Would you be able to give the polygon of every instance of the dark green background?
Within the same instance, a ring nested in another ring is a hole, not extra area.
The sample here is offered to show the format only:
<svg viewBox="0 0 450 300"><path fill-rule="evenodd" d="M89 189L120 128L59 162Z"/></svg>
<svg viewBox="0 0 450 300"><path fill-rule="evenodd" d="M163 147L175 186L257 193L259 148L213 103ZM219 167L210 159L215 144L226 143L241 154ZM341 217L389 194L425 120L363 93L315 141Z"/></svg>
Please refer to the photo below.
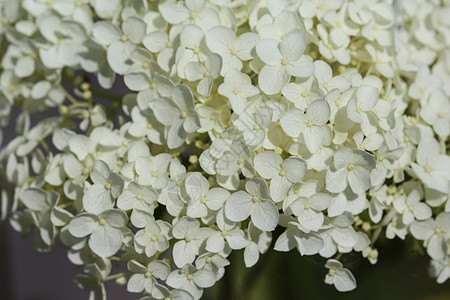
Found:
<svg viewBox="0 0 450 300"><path fill-rule="evenodd" d="M245 300L312 299L338 299L377 300L381 299L416 300L422 299L439 300L450 299L450 281L440 284L436 283L435 279L428 276L429 257L412 251L412 240L403 241L397 240L381 240L379 244L379 259L377 265L372 265L358 253L345 254L341 259L345 266L351 270L356 278L358 287L353 291L344 293L337 292L333 286L325 284L323 281L327 271L324 267L326 259L316 256L301 256L296 249L286 253L271 251L262 256L257 265L249 269L245 268L243 261L243 251L235 251L230 257L232 264L227 267L225 277L212 288L205 292L204 299L212 300L233 299Z"/></svg>

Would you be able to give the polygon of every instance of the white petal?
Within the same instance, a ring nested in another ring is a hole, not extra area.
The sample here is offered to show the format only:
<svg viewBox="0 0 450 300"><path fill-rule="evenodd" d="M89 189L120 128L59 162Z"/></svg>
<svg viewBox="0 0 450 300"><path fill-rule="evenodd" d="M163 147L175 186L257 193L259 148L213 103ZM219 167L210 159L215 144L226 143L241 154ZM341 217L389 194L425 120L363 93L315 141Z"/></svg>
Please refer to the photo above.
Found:
<svg viewBox="0 0 450 300"><path fill-rule="evenodd" d="M298 137L303 129L305 128L305 124L307 121L304 113L301 109L293 108L288 111L284 114L280 120L280 123L283 129L286 134L292 137Z"/></svg>
<svg viewBox="0 0 450 300"><path fill-rule="evenodd" d="M216 231L217 232L212 233L208 239L207 238L206 250L211 251L209 252L217 253L224 250L225 244L225 240L223 236L222 236L220 232Z"/></svg>
<svg viewBox="0 0 450 300"><path fill-rule="evenodd" d="M337 272L334 276L334 284L337 290L343 292L350 291L356 288L356 280L351 272L347 269L342 269L337 271Z"/></svg>
<svg viewBox="0 0 450 300"><path fill-rule="evenodd" d="M269 192L267 184L265 180L261 178L252 178L246 182L245 187L247 191L251 195L257 195L263 199L269 199Z"/></svg>
<svg viewBox="0 0 450 300"><path fill-rule="evenodd" d="M44 190L36 188L29 188L22 192L21 199L22 201L25 206L35 211L44 211L48 209L49 205L46 200L47 196L47 194Z"/></svg>
<svg viewBox="0 0 450 300"><path fill-rule="evenodd" d="M300 30L296 30L287 34L282 40L280 44L280 51L283 57L287 58L291 61L295 61L299 60L303 53L306 48L306 37L304 33Z"/></svg>
<svg viewBox="0 0 450 300"><path fill-rule="evenodd" d="M124 81L126 85L130 90L135 91L141 91L146 89L150 87L150 82L151 82L150 78L146 73L142 72L132 72L134 73L129 73L125 74L124 79Z"/></svg>
<svg viewBox="0 0 450 300"><path fill-rule="evenodd" d="M93 214L87 213L82 213L74 218L69 224L68 227L69 232L74 236L79 238L84 237L92 233L99 225L98 221L98 217Z"/></svg>
<svg viewBox="0 0 450 300"><path fill-rule="evenodd" d="M93 28L92 34L96 41L103 45L109 45L118 40L119 40L121 35L119 29L114 25L109 22L105 21L98 21L100 22L96 22Z"/></svg>
<svg viewBox="0 0 450 300"><path fill-rule="evenodd" d="M317 100L315 101L314 101L309 105L306 113L307 119L312 121L316 125L324 125L329 120L331 112L330 107L327 101L323 100Z"/></svg>
<svg viewBox="0 0 450 300"><path fill-rule="evenodd" d="M242 221L248 218L251 212L252 208L252 198L247 192L239 191L232 194L228 199L225 205L225 214L228 219L235 222Z"/></svg>
<svg viewBox="0 0 450 300"><path fill-rule="evenodd" d="M259 259L259 251L258 246L256 243L252 242L250 242L248 246L245 248L244 253L244 259L245 265L248 269L249 268L256 264Z"/></svg>
<svg viewBox="0 0 450 300"><path fill-rule="evenodd" d="M333 172L329 170L327 171L326 176L326 189L331 192L334 193L339 193L346 189L347 183L347 170L345 169L338 169L337 171Z"/></svg>
<svg viewBox="0 0 450 300"><path fill-rule="evenodd" d="M207 192L207 202L206 204L209 209L216 211L223 207L226 200L229 198L230 194L231 193L226 190L221 188L213 188Z"/></svg>
<svg viewBox="0 0 450 300"><path fill-rule="evenodd" d="M102 212L99 216L105 219L108 224L113 227L118 229L122 228L126 226L128 222L128 218L127 214L123 211L118 209L113 209Z"/></svg>
<svg viewBox="0 0 450 300"><path fill-rule="evenodd" d="M203 269L196 271L193 275L193 280L197 286L201 287L202 288L206 288L210 287L214 285L216 281L216 278L213 272L209 270Z"/></svg>
<svg viewBox="0 0 450 300"><path fill-rule="evenodd" d="M276 65L274 66L265 65L261 71L258 77L258 83L262 91L268 95L273 95L279 93L284 86L288 83L290 77L285 68Z"/></svg>
<svg viewBox="0 0 450 300"><path fill-rule="evenodd" d="M364 168L359 166L355 166L352 170L348 172L347 176L348 180L348 182L353 192L357 194L362 193L366 191L370 188L370 172Z"/></svg>
<svg viewBox="0 0 450 300"><path fill-rule="evenodd" d="M82 200L84 209L88 212L97 214L114 207L114 202L112 198L111 199L111 194L109 190L106 190L104 186L94 184L86 190Z"/></svg>
<svg viewBox="0 0 450 300"><path fill-rule="evenodd" d="M429 220L423 221L416 221L411 224L410 229L410 230L412 234L416 239L423 240L427 240L434 232L434 223L430 218Z"/></svg>
<svg viewBox="0 0 450 300"><path fill-rule="evenodd" d="M290 62L289 63L286 67L287 73L292 76L303 78L307 78L312 76L314 72L314 66L312 58L310 56L302 55L298 60Z"/></svg>
<svg viewBox="0 0 450 300"><path fill-rule="evenodd" d="M299 182L301 181L304 176L305 176L307 167L305 161L299 158L293 157L291 157L283 161L282 165L282 169L286 172L286 176L291 183Z"/></svg>
<svg viewBox="0 0 450 300"><path fill-rule="evenodd" d="M235 33L230 29L226 27L222 26L217 26L210 29L207 33L205 37L206 43L208 47L213 53L217 53L221 55L231 50L230 48L231 44L236 38Z"/></svg>
<svg viewBox="0 0 450 300"><path fill-rule="evenodd" d="M141 43L146 33L146 30L147 26L145 22L140 19L136 17L129 17L123 21L122 26L123 31L129 40L135 44L137 44Z"/></svg>
<svg viewBox="0 0 450 300"><path fill-rule="evenodd" d="M258 55L261 59L266 65L279 65L282 58L282 56L279 49L278 48L278 41L277 41L273 39L264 39L260 41L259 41L257 45L256 46L256 51Z"/></svg>
<svg viewBox="0 0 450 300"><path fill-rule="evenodd" d="M88 242L89 246L93 252L101 257L108 257L114 255L120 248L122 244L123 236L120 230L111 227L106 225L97 227L91 235Z"/></svg>
<svg viewBox="0 0 450 300"><path fill-rule="evenodd" d="M132 62L130 59L132 53L135 48L135 46L128 42L115 42L110 46L108 48L107 53L107 57L108 63L112 70L121 75L125 74L131 66Z"/></svg>
<svg viewBox="0 0 450 300"><path fill-rule="evenodd" d="M287 193L292 185L292 184L287 178L287 176L280 176L276 175L278 176L273 177L270 184L270 194L273 200L277 203L282 201L286 198L287 194Z"/></svg>
<svg viewBox="0 0 450 300"><path fill-rule="evenodd" d="M167 126L168 126L172 125L175 120L179 119L180 113L179 108L169 99L165 98L161 98L159 99L154 101L153 104L153 108L155 112L155 116L158 120L158 121Z"/></svg>
<svg viewBox="0 0 450 300"><path fill-rule="evenodd" d="M281 169L281 165L283 162L282 158L276 153L272 151L263 151L255 156L254 161L255 169L260 175L262 177L266 179L270 179L279 174Z"/></svg>
<svg viewBox="0 0 450 300"><path fill-rule="evenodd" d="M357 103L361 110L366 111L370 110L374 108L378 100L379 93L378 89L372 86L367 85L363 85L358 88L357 93Z"/></svg>
<svg viewBox="0 0 450 300"><path fill-rule="evenodd" d="M97 160L95 163L93 168L90 174L90 176L94 184L104 185L107 183L110 176L110 171L109 167L105 162L101 160Z"/></svg>
<svg viewBox="0 0 450 300"><path fill-rule="evenodd" d="M177 267L181 268L186 264L192 263L194 260L197 253L193 247L192 243L190 241L189 243L183 240L179 241L174 245L173 250L173 255L174 261Z"/></svg>
<svg viewBox="0 0 450 300"><path fill-rule="evenodd" d="M127 291L131 292L132 293L140 293L145 289L146 281L147 283L147 278L142 274L135 274L128 280L127 287Z"/></svg>
<svg viewBox="0 0 450 300"><path fill-rule="evenodd" d="M279 215L278 210L274 203L270 201L259 201L252 205L251 214L251 218L254 225L258 228L264 231L273 231L278 224L279 219Z"/></svg>
<svg viewBox="0 0 450 300"><path fill-rule="evenodd" d="M298 216L298 220L301 225L313 231L318 231L321 227L323 224L324 218L323 214L312 209L306 209L305 211Z"/></svg>
<svg viewBox="0 0 450 300"><path fill-rule="evenodd" d="M28 77L29 76L33 73L35 69L35 65L34 61L31 57L27 56L23 56L18 59L18 60L14 69L15 73L16 76L20 78Z"/></svg>

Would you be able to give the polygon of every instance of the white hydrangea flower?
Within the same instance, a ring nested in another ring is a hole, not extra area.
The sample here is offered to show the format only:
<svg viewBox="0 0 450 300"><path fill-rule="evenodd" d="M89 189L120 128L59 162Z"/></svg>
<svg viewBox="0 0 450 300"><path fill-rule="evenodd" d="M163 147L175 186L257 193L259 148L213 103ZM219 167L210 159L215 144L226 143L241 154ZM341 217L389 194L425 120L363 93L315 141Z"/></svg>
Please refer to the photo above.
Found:
<svg viewBox="0 0 450 300"><path fill-rule="evenodd" d="M431 219L428 219L424 221L415 221L411 224L410 229L411 233L415 238L420 240L424 240L424 244L427 249L427 252L432 258L437 260L442 259L447 255L447 250L448 246L446 240L448 239L450 231L450 213L442 212L437 216L435 220Z"/></svg>
<svg viewBox="0 0 450 300"><path fill-rule="evenodd" d="M283 115L280 121L282 128L289 136L296 137L299 137L301 133L308 149L311 153L315 153L322 145L327 135L330 135L330 128L326 124L330 117L330 108L328 104L325 100L314 100L307 108L306 113L301 110L295 108L288 111Z"/></svg>
<svg viewBox="0 0 450 300"><path fill-rule="evenodd" d="M140 185L134 182L130 182L120 195L117 200L117 207L125 211L132 210L131 219L134 225L137 225L136 215L136 211L144 211L153 214L158 196L157 192L152 188L140 186Z"/></svg>
<svg viewBox="0 0 450 300"><path fill-rule="evenodd" d="M114 207L115 200L121 195L124 185L124 181L121 176L115 173L111 172L107 164L101 160L97 160L90 174L90 178L94 184L88 186L83 197L83 205L86 211L92 213L97 214Z"/></svg>
<svg viewBox="0 0 450 300"><path fill-rule="evenodd" d="M154 53L158 53L157 62L160 68L167 72L169 72L171 68L170 64L174 58L175 50L179 42L179 31L183 28L175 26L169 31L168 35L165 31L154 31L145 36L143 40L144 45L150 52Z"/></svg>
<svg viewBox="0 0 450 300"><path fill-rule="evenodd" d="M297 216L299 224L308 229L312 231L318 231L322 226L324 221L324 217L322 211L326 209L331 201L331 196L323 193L318 193L313 195L309 198L300 197L292 203L289 207L295 216Z"/></svg>
<svg viewBox="0 0 450 300"><path fill-rule="evenodd" d="M167 184L169 179L168 178L169 165L172 159L170 155L166 153L162 153L152 157L138 157L135 161L135 170L138 178L137 183L144 186L150 186L156 189L164 188Z"/></svg>
<svg viewBox="0 0 450 300"><path fill-rule="evenodd" d="M39 239L47 246L51 246L55 241L56 236L58 232L56 226L60 227L65 225L70 221L72 217L71 213L57 206L60 199L60 195L54 191L46 192L44 190L36 188L28 188L21 193L21 200L25 207L31 210L31 217L32 215L34 225L37 226L37 230L39 234Z"/></svg>
<svg viewBox="0 0 450 300"><path fill-rule="evenodd" d="M203 288L207 288L212 286L216 281L215 275L212 271L205 269L196 269L192 264L187 264L178 270L172 271L169 275L167 279L167 284L172 287L185 290L195 297L195 299L199 299L203 292Z"/></svg>
<svg viewBox="0 0 450 300"><path fill-rule="evenodd" d="M166 250L169 246L169 239L171 238L170 231L172 227L169 223L161 220L151 220L146 224L144 229L137 231L134 239L134 243L136 252L141 253L145 253L148 257L152 257L156 252L162 252Z"/></svg>
<svg viewBox="0 0 450 300"><path fill-rule="evenodd" d="M344 268L342 264L338 261L333 259L329 259L325 265L326 268L329 269L328 273L325 278L325 283L334 285L338 291L344 292L346 291L350 291L356 288L356 280L353 275L348 269Z"/></svg>
<svg viewBox="0 0 450 300"><path fill-rule="evenodd" d="M448 171L450 167L450 157L446 155L441 154L438 142L432 138L425 138L420 141L417 150L416 159L417 163L411 163L412 170L423 182L428 187L444 193L448 193L448 183L450 179L450 175Z"/></svg>
<svg viewBox="0 0 450 300"><path fill-rule="evenodd" d="M334 160L331 169L327 170L326 177L326 186L327 190L334 193L343 192L348 185L354 193L362 193L369 189L371 185L370 180L370 172L375 166L375 161L372 155L364 151L358 150L353 150L347 147L344 147L337 150L333 155Z"/></svg>
<svg viewBox="0 0 450 300"><path fill-rule="evenodd" d="M173 89L171 98L162 98L155 100L152 106L155 112L155 116L160 122L166 126L170 126L167 136L167 141L169 148L176 148L182 145L187 137L187 133L191 133L194 132L200 128L200 121L197 113L194 107L194 102L192 93L186 85L178 85Z"/></svg>
<svg viewBox="0 0 450 300"><path fill-rule="evenodd" d="M128 269L135 274L132 275L128 281L127 286L127 291L134 293L140 293L144 291L151 294L157 282L157 279L161 280L165 280L169 274L171 270L168 264L162 261L154 260L152 261L146 266L134 260L130 260L128 263Z"/></svg>
<svg viewBox="0 0 450 300"><path fill-rule="evenodd" d="M441 137L447 137L450 133L450 101L448 96L444 94L443 89L438 89L430 95L428 100L421 110L420 113L421 118L429 124L433 126L434 131Z"/></svg>
<svg viewBox="0 0 450 300"><path fill-rule="evenodd" d="M288 228L278 238L274 246L274 250L279 251L286 252L291 250L296 247L301 255L313 255L318 253L324 246L324 242L322 238L318 235L314 233L305 233L302 228L299 228L295 222L290 222Z"/></svg>
<svg viewBox="0 0 450 300"><path fill-rule="evenodd" d="M107 56L108 62L113 71L119 74L123 75L131 66L129 58L136 46L134 45L141 43L146 33L146 24L141 19L134 17L127 18L122 24L121 31L118 27L111 23L106 21L100 21L95 23L92 32L93 36L99 43L107 48Z"/></svg>
<svg viewBox="0 0 450 300"><path fill-rule="evenodd" d="M252 85L251 80L249 76L231 68L226 74L224 78L224 83L221 84L218 89L218 93L228 98L230 102L231 106L233 110L236 114L240 114L244 112L247 106L247 101L249 97L255 96L259 94L259 90L254 86Z"/></svg>
<svg viewBox="0 0 450 300"><path fill-rule="evenodd" d="M254 112L250 111L246 111L239 115L234 113L232 117L234 125L240 130L243 131L243 137L246 144L250 146L257 146L261 144L264 140L270 124L273 117L273 111L269 106L264 106L259 108Z"/></svg>
<svg viewBox="0 0 450 300"><path fill-rule="evenodd" d="M170 2L166 2L159 6L160 11L162 15L166 21L172 24L177 24L184 23L195 24L201 27L205 31L212 27L220 24L219 16L216 11L212 8L207 6L207 0L186 0L188 1L174 3Z"/></svg>
<svg viewBox="0 0 450 300"><path fill-rule="evenodd" d="M278 210L274 203L270 200L269 192L266 181L259 178L254 178L246 182L245 187L247 192L239 191L232 194L228 199L225 205L225 215L229 220L237 222L246 220L250 216L253 223L256 227L264 231L273 231L278 223L279 217Z"/></svg>
<svg viewBox="0 0 450 300"><path fill-rule="evenodd" d="M280 155L272 151L263 151L255 156L254 161L255 169L259 174L262 177L266 179L270 179L270 195L275 202L280 202L285 198L288 191L294 182L300 182L305 175L306 171L306 164L301 158L291 157L283 161Z"/></svg>
<svg viewBox="0 0 450 300"><path fill-rule="evenodd" d="M206 217L209 211L217 211L222 208L225 202L231 194L228 191L222 188L214 188L210 189L209 186L208 180L199 173L195 172L192 172L187 175L184 185L187 193L191 199L188 205L186 214L191 217L196 218Z"/></svg>
<svg viewBox="0 0 450 300"><path fill-rule="evenodd" d="M141 137L145 136L153 143L159 144L163 144L164 138L164 127L156 118L153 112L149 109L142 110L138 107L134 107L131 112L131 117L133 121L130 125L128 129L129 134L135 137Z"/></svg>
<svg viewBox="0 0 450 300"><path fill-rule="evenodd" d="M213 84L214 80L218 78L220 71L222 67L222 60L220 56L214 53L207 55L203 64L201 64L198 62L191 62L187 63L184 70L187 80L191 81L195 81L199 80L197 87L197 92L203 96L207 96L210 94Z"/></svg>
<svg viewBox="0 0 450 300"><path fill-rule="evenodd" d="M358 236L355 230L352 226L354 222L353 217L351 213L346 212L336 217L332 218L327 217L324 222L324 223L328 228L321 233L321 237L323 238L323 246L320 250L320 255L327 258L333 256L338 251L342 253L346 253L351 251L357 245L358 241Z"/></svg>
<svg viewBox="0 0 450 300"><path fill-rule="evenodd" d="M431 261L429 271L430 269L431 276L436 277L436 281L441 284L445 282L449 279L450 275L450 270L449 259L448 254L445 259L441 260L433 260Z"/></svg>
<svg viewBox="0 0 450 300"><path fill-rule="evenodd" d="M229 71L234 70L240 71L242 69L243 65L242 61L247 61L253 58L251 52L255 46L259 39L258 35L252 32L247 32L240 35L236 39L236 34L229 28L222 26L217 26L210 29L205 36L205 40L208 47L212 52L220 55L222 59L222 66L221 75L225 76Z"/></svg>
<svg viewBox="0 0 450 300"><path fill-rule="evenodd" d="M272 39L263 39L256 44L256 51L261 60L266 64L261 71L258 78L258 82L261 89L266 94L271 95L279 93L284 86L288 83L291 76L300 77L310 77L314 71L314 66L310 57L303 54L306 47L306 37L304 33L298 29L287 34L280 43Z"/></svg>
<svg viewBox="0 0 450 300"><path fill-rule="evenodd" d="M123 211L116 209L110 209L104 211L97 215L92 213L82 213L78 215L69 223L68 227L69 231L74 237L81 238L89 236L88 241L89 247L93 252L101 257L109 257L114 255L121 248L124 237L121 229L125 228L128 222L128 217Z"/></svg>
<svg viewBox="0 0 450 300"><path fill-rule="evenodd" d="M225 250L225 245L229 246L232 250L238 249L242 249L249 243L245 237L244 231L240 229L240 224L230 221L225 217L224 211L223 209L218 212L216 218L216 222L218 230L210 234L206 242L205 250L215 253L219 253Z"/></svg>
<svg viewBox="0 0 450 300"><path fill-rule="evenodd" d="M247 268L249 268L256 264L259 259L260 253L265 253L269 248L272 238L271 232L263 231L254 226L252 222L250 222L247 231L247 237L249 241L244 251L244 261Z"/></svg>
<svg viewBox="0 0 450 300"><path fill-rule="evenodd" d="M164 286L159 284L155 284L155 288L154 288L151 296L146 296L138 300L164 300L168 298L170 299L177 300L193 300L194 298L190 293L182 289L173 289L169 290L168 288Z"/></svg>
<svg viewBox="0 0 450 300"><path fill-rule="evenodd" d="M199 221L190 217L182 217L173 227L172 231L173 237L179 240L173 247L173 255L174 261L177 266L181 268L187 264L194 262L195 258L199 253L200 247L205 240L209 237L211 233L211 229L203 227L200 227Z"/></svg>
<svg viewBox="0 0 450 300"><path fill-rule="evenodd" d="M405 198L397 198L392 202L396 210L403 215L402 219L403 223L407 225L413 222L415 219L420 220L424 220L428 219L432 216L432 212L430 207L425 203L421 202L421 196L418 190L414 190Z"/></svg>

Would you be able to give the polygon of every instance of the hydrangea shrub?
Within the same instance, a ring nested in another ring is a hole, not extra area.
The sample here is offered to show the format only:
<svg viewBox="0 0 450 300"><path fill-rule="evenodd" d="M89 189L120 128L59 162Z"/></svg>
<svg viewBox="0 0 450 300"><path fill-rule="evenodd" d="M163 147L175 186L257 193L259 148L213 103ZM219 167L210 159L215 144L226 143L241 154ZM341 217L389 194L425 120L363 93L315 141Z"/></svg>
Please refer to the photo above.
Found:
<svg viewBox="0 0 450 300"><path fill-rule="evenodd" d="M448 138L450 129L450 1L265 0L261 1L200 0L168 1L123 0L9 0L0 2L0 126L15 129L16 137L5 144L0 151L1 219L23 234L32 233L37 251L49 251L58 240L67 247L68 259L85 272L74 278L80 287L91 292L90 299L107 299L103 282L114 279L142 299L198 299L225 274L231 251L242 249L246 267L253 267L266 251L297 251L302 255L319 255L325 259L325 283L334 285L339 292L356 289L356 279L340 260L344 254L355 251L375 265L378 259L377 238L402 239L412 235L431 257L430 274L441 284L450 277L450 162ZM129 270L118 274L112 266L114 260ZM126 94L114 88L122 80L127 88Z"/></svg>

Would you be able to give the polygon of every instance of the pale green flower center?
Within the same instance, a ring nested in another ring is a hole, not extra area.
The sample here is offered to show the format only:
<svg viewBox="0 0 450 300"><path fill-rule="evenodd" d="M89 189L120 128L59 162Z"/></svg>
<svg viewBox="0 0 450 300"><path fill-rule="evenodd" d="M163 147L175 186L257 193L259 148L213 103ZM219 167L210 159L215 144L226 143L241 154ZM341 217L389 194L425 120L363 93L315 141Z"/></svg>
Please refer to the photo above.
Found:
<svg viewBox="0 0 450 300"><path fill-rule="evenodd" d="M106 186L104 186L106 190L110 190L113 186L111 182L108 181L105 185Z"/></svg>

